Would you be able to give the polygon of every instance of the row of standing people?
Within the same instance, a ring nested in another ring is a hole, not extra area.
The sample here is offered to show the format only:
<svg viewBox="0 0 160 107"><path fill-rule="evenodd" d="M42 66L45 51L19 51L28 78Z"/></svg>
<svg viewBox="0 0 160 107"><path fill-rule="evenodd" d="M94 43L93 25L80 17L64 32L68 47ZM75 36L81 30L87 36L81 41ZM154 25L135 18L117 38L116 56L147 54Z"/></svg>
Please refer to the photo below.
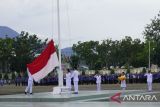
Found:
<svg viewBox="0 0 160 107"><path fill-rule="evenodd" d="M125 90L127 86L126 83L127 78L124 72L123 72L117 77L119 78L117 78L121 85L120 85L123 91L124 90ZM153 73L152 75L151 71L147 71L149 72L144 74L144 75L147 79L147 83L148 91L152 91L152 87L153 77ZM96 83L97 91L100 91L101 89L102 78L100 74L99 73L98 71L97 74L93 77L96 79ZM71 84L72 72L71 74L69 69L68 68L68 73L66 75L66 86L70 88L71 90ZM78 83L76 85L78 88ZM74 85L75 87L75 84Z"/></svg>
<svg viewBox="0 0 160 107"><path fill-rule="evenodd" d="M146 76L142 73L137 74L139 73L134 74L128 73L124 75L126 75L126 82L129 83L146 83L147 81ZM27 85L28 77L22 76L18 76L13 80L7 80L1 79L0 81L0 85L2 86L6 84L15 84L17 86L21 86L19 85L25 86ZM109 74L111 75L104 74L106 75L101 75L101 83L104 84L116 84L118 81L118 74ZM56 76L47 76L47 77L39 81L38 83L34 82L34 85L57 85L58 83L58 77ZM89 84L95 84L96 82L96 77L95 79L94 75L79 75L79 84L83 85L84 84L88 85ZM155 73L151 74L153 75L153 82L155 83L159 83L160 81L160 72ZM66 84L65 78L64 80L64 84ZM72 79L72 84L74 84L73 81Z"/></svg>
<svg viewBox="0 0 160 107"><path fill-rule="evenodd" d="M144 75L147 79L147 89L149 92L152 91L152 85L153 79L153 75L149 69L148 73L145 73ZM127 86L126 83L126 79L124 71L121 75L122 78L123 76L123 79L120 79L121 83L122 90L125 90Z"/></svg>
<svg viewBox="0 0 160 107"><path fill-rule="evenodd" d="M79 77L79 73L75 67L73 71L68 70L70 69L66 70L68 71L66 74L66 85L69 89L70 91L72 87L71 84L71 80L73 77L74 89L74 93L77 94L78 94L78 87ZM124 90L125 90L127 86L126 83L126 79L127 79L124 72L123 71L119 77L118 76L118 81L120 81L121 85L120 85L123 91ZM152 73L150 71L143 76L146 76L147 78L148 91L152 91L152 87L153 77ZM28 91L31 95L32 93L32 91L33 79L29 72L28 73L29 77L28 81L28 85L25 90L25 94L27 94ZM102 79L101 75L97 72L97 74L93 77L96 78L97 90L98 91L102 90L101 89L101 85Z"/></svg>
<svg viewBox="0 0 160 107"><path fill-rule="evenodd" d="M148 91L152 91L152 85L153 79L153 75L149 69L148 73L145 73L144 75L147 79L147 89ZM119 77L118 76L118 80L119 80L121 85L120 85L123 91L124 90L125 90L127 86L126 82L126 78L127 79L125 74L123 71ZM96 76L97 89L99 92L100 88L100 83L102 83L98 81L101 81L101 78L99 74L97 75L99 76Z"/></svg>
<svg viewBox="0 0 160 107"><path fill-rule="evenodd" d="M78 92L78 87L77 89L78 85L78 80L79 82L78 76L79 74L77 70L72 72L71 74L71 72L68 68L67 72L68 71L66 74L66 85L71 91L72 86L71 88L71 79L73 76L74 80L74 88L76 95ZM102 78L99 72L98 71L94 77L96 80L96 87L97 91L100 91L101 90L101 86ZM126 78L124 72L120 75L125 77L123 78L125 79L121 80L121 86L124 91L126 87Z"/></svg>

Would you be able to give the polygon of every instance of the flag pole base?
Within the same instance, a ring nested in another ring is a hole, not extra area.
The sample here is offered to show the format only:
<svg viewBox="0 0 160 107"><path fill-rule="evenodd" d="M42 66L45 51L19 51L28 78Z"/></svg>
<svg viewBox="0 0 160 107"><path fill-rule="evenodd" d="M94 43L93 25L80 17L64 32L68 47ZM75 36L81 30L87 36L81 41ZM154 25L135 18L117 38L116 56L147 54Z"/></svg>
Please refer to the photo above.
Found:
<svg viewBox="0 0 160 107"><path fill-rule="evenodd" d="M58 86L57 87L53 87L53 94L55 95L62 94L66 94L64 93L69 94L71 93L71 92L69 88L70 87L62 86L63 87Z"/></svg>

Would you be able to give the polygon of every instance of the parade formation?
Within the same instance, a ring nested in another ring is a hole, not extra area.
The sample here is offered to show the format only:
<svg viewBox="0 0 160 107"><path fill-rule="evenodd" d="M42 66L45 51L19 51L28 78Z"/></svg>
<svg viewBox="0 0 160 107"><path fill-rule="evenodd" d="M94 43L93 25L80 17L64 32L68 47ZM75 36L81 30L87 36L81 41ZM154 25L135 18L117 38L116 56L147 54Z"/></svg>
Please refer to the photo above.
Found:
<svg viewBox="0 0 160 107"><path fill-rule="evenodd" d="M156 0L11 0L1 0L0 5L0 88L0 107L63 107L104 107L117 106L121 107L123 103L125 107L135 107L137 103L141 107L159 107L160 97L160 10L160 1ZM119 102L119 105L114 104Z"/></svg>

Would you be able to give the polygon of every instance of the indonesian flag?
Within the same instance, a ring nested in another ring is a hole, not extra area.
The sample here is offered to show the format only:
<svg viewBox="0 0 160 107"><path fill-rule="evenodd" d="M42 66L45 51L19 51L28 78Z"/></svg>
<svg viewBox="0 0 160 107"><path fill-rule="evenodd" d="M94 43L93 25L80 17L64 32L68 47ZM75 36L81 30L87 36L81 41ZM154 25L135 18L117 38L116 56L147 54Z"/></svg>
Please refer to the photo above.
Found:
<svg viewBox="0 0 160 107"><path fill-rule="evenodd" d="M54 48L54 43L52 39L48 44L44 51L31 63L26 65L28 66L27 67L30 73L34 79L36 81L37 81L44 78L49 73L56 67L59 66L58 60L55 47Z"/></svg>

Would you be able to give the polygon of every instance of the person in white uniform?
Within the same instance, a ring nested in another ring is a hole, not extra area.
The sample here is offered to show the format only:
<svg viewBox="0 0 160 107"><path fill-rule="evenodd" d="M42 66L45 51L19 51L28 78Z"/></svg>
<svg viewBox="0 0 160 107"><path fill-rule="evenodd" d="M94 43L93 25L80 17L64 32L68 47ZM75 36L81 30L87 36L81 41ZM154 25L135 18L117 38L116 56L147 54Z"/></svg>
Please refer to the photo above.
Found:
<svg viewBox="0 0 160 107"><path fill-rule="evenodd" d="M98 71L97 73L94 77L96 78L97 90L98 91L102 90L101 89L101 76Z"/></svg>
<svg viewBox="0 0 160 107"><path fill-rule="evenodd" d="M147 76L147 81L148 91L152 91L152 86L153 76L150 70L149 69L148 73L147 73L143 76Z"/></svg>
<svg viewBox="0 0 160 107"><path fill-rule="evenodd" d="M67 69L66 78L66 87L70 88L69 89L70 92L71 90L71 76L70 69Z"/></svg>
<svg viewBox="0 0 160 107"><path fill-rule="evenodd" d="M79 80L78 75L79 77L79 72L77 71L77 67L75 67L73 73L72 71L72 76L74 84L74 94L78 94L78 84Z"/></svg>
<svg viewBox="0 0 160 107"><path fill-rule="evenodd" d="M30 93L28 94L32 94L32 90L33 82L33 78L29 71L28 70L27 68L28 76L28 85L25 90L25 94Z"/></svg>

